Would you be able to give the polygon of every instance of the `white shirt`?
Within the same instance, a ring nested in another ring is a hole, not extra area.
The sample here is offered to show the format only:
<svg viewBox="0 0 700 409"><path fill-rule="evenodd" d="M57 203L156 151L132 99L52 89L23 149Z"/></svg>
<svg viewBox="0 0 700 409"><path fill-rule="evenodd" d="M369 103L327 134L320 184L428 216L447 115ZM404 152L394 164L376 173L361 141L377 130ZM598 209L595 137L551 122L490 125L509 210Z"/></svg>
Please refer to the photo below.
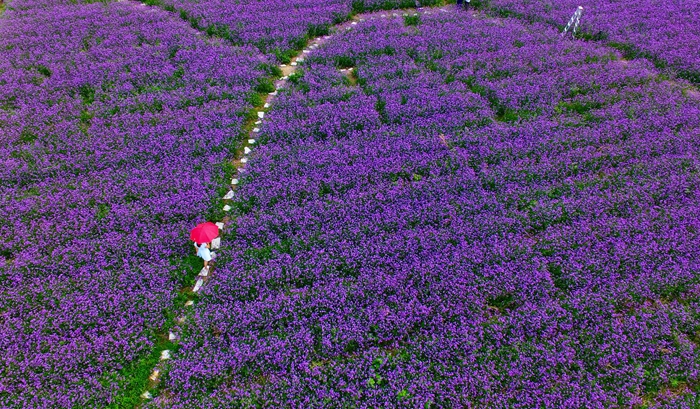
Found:
<svg viewBox="0 0 700 409"><path fill-rule="evenodd" d="M197 256L201 257L204 261L209 261L212 259L210 249L208 248L207 247L206 243L202 243L198 249Z"/></svg>

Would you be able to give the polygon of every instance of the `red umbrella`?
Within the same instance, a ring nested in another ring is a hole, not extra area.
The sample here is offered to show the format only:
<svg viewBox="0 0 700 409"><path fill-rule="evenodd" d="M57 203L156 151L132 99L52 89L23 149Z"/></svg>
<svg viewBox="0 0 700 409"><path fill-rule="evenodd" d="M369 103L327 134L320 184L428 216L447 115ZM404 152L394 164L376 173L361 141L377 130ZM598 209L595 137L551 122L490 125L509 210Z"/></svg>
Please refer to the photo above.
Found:
<svg viewBox="0 0 700 409"><path fill-rule="evenodd" d="M210 242L219 235L219 230L217 225L211 222L206 222L198 225L192 230L190 234L190 238L197 243L206 243Z"/></svg>

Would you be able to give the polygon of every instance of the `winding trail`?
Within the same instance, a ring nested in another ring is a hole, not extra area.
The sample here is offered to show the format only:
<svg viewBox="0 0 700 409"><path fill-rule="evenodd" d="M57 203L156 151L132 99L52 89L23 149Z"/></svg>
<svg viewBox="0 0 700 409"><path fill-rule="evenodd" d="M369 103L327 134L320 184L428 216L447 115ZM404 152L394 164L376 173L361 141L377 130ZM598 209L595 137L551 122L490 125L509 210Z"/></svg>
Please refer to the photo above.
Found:
<svg viewBox="0 0 700 409"><path fill-rule="evenodd" d="M355 15L349 20L331 27L329 35L315 38L307 42L306 46L287 64L278 65L283 75L274 81L275 90L266 95L262 106L255 107L257 114L257 118L245 124L243 129L252 128L248 133L248 138L240 149L230 161L237 171L237 175L231 180L228 191L222 199L224 204L223 210L228 213L231 209L230 204L234 197L240 176L246 171L246 165L250 159L261 129L264 125L265 115L274 102L279 91L286 87L290 75L294 74L306 57L337 34L350 30L361 22L369 20L388 18L398 18L410 15L430 14L436 11L448 13L457 11L449 9L450 5L444 5L417 8L374 11ZM167 390L158 390L162 379L168 368L168 362L172 357L174 352L170 349L160 349L160 360L155 366L150 374L147 388L141 395L144 404L149 401L158 406L169 404L171 395ZM215 264L207 270L203 268L199 273L193 286L185 292L188 299L178 311L177 325L184 325L188 319L190 307L194 305L193 296L200 291L211 280L215 277ZM176 346L182 336L176 328L169 328L160 336L167 337L169 342ZM220 232L224 232L231 219L228 215L223 220L216 222ZM132 2L136 7L151 9L160 7L147 5L134 0L117 0ZM206 34L187 25L196 35L206 37ZM220 248L220 238L212 242L212 249ZM338 70L350 77L353 68Z"/></svg>

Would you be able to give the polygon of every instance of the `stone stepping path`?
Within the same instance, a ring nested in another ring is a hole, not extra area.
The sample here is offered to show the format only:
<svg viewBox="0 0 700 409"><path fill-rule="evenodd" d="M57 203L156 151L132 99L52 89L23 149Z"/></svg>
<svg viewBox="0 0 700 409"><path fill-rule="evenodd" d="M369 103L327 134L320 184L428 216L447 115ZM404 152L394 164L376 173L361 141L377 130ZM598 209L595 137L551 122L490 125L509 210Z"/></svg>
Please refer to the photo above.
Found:
<svg viewBox="0 0 700 409"><path fill-rule="evenodd" d="M256 143L265 121L266 109L271 108L280 90L286 87L290 75L294 74L305 58L335 35L346 30L350 30L361 22L383 18L396 18L419 14L431 14L428 9L404 10L403 14L384 12L374 12L356 16L351 20L335 26L332 34L315 38L308 43L304 49L287 64L279 64L282 76L274 82L275 90L267 94L261 111L257 111L257 120L253 123L254 127L249 133L248 138L237 158L231 160L239 175L245 172L246 165L254 152L253 148ZM140 395L145 401L153 400L159 404L167 404L167 398L158 402L159 397L154 399L153 392L160 383L163 374L167 369L166 364L172 357L172 350L165 349L160 352L160 359L150 374L148 388ZM215 272L215 266L208 268L203 268L198 274L195 282L190 291L195 294L200 292ZM228 202L234 199L236 189L240 182L238 177L231 179L230 190L221 198L224 202L223 211L228 212L232 209ZM168 340L175 343L181 338L176 329L169 329L168 334ZM215 223L221 232L225 229L226 223L231 219L227 216L221 221ZM179 324L184 324L187 320L187 311L183 312L175 321ZM212 248L217 249L221 247L221 237L212 241ZM353 73L353 68L338 70L349 77ZM184 307L189 307L194 304L194 300L189 300L184 303ZM134 3L140 7L150 7L143 3ZM205 36L202 32L192 29L200 36ZM443 8L437 8L441 11L448 12Z"/></svg>

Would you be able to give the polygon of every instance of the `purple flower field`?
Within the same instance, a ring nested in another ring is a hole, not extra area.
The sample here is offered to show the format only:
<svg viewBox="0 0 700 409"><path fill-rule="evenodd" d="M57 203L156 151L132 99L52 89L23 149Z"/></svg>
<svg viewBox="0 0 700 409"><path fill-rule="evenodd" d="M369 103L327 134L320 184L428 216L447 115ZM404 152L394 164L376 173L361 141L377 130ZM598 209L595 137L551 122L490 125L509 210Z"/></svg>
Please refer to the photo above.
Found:
<svg viewBox="0 0 700 409"><path fill-rule="evenodd" d="M331 26L349 19L351 12L361 12L379 9L391 9L399 7L415 7L415 0L307 0L273 1L244 0L240 1L216 0L148 0L147 3L160 5L190 21L193 26L206 32L229 40L238 45L254 45L263 53L276 55L279 61L286 62L302 48L309 37L328 34ZM421 3L426 6L438 4L438 0L425 0Z"/></svg>
<svg viewBox="0 0 700 409"><path fill-rule="evenodd" d="M251 86L262 73L258 68L263 60L254 49L237 49L198 37L187 24L161 11L127 3L42 7L23 1L27 11L9 9L0 20L2 55L0 59L0 232L0 275L3 279L0 304L0 408L134 407L150 369L156 335L169 319L179 288L190 283L195 268L183 269L182 260L191 253L187 241L189 228L205 217L224 182L225 169L220 166L235 147L250 106Z"/></svg>
<svg viewBox="0 0 700 409"><path fill-rule="evenodd" d="M554 1L532 0L489 0L485 3L491 8L507 15L513 15L550 22L563 27L579 5L584 7L584 12L581 22L581 28L584 35L597 39L602 39L620 48L631 56L639 55L653 58L660 67L670 66L683 78L700 84L700 13L696 2L680 0L604 1L582 0L562 0Z"/></svg>
<svg viewBox="0 0 700 409"><path fill-rule="evenodd" d="M697 13L692 2L608 1L587 3L501 0L475 1L471 13L431 0L415 15L415 0L143 0L148 6L135 1L11 0L0 17L0 326L0 408L6 408L580 408L697 408L700 400L700 106ZM194 256L188 233L198 222L225 220L221 197L234 196L214 272L196 295L190 290L202 261ZM270 79L315 37L328 35L320 47L307 48L264 116L255 112L273 88ZM581 38L562 37L559 31L579 4L585 7ZM164 349L172 353L157 383L148 380ZM228 185L239 163L246 163L233 192Z"/></svg>
<svg viewBox="0 0 700 409"><path fill-rule="evenodd" d="M660 78L651 62L621 60L617 53L597 44L564 39L553 29L512 20L433 12L416 18L378 18L361 23L307 56L300 73L289 79L295 85L275 102L263 126L262 141L238 190L236 236L225 252L215 283L207 289L171 368L166 387L174 395L172 407L191 408L221 407L594 408L691 407L698 398L700 314L698 191L700 101L697 94ZM338 70L353 67L352 75Z"/></svg>

